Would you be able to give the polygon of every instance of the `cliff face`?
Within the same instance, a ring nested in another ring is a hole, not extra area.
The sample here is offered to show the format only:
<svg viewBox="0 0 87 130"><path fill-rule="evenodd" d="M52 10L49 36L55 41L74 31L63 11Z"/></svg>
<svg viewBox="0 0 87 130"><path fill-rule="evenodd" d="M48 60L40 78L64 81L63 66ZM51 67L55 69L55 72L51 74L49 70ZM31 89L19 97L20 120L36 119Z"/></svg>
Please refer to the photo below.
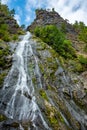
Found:
<svg viewBox="0 0 87 130"><path fill-rule="evenodd" d="M63 19L57 12L53 11L48 11L44 10L40 9L42 10L36 10L36 18L33 23L29 26L28 26L27 30L29 30L33 31L33 29L37 26L53 25L55 25L59 28L63 27L61 26L64 25L66 26L66 32L72 33L70 34L76 33L73 27L71 27L73 26L69 24L68 21Z"/></svg>
<svg viewBox="0 0 87 130"><path fill-rule="evenodd" d="M63 112L67 109L66 108L64 108L66 103L66 106L69 107L69 103L68 105L69 102L71 106L71 110L69 108L68 109L69 110L72 112L73 110L73 113L76 119L77 121L77 118L80 119L79 117L80 117L79 115L81 111L84 111L85 115L85 119L82 119L85 121L81 121L86 123L85 128L83 126L82 127L80 122L81 129L79 126L78 128L79 124L80 123L76 123L76 126L73 126L73 129L83 130L87 129L87 120L85 120L87 117L87 112L86 108L87 104L87 83L86 79L87 75L87 65L86 63L84 67L82 62L82 64L79 63L78 60L80 55L81 57L81 55L85 58L87 58L87 53L84 52L84 49L83 49L86 44L87 43L84 43L78 39L78 33L74 30L73 26L69 24L66 20L63 20L59 14L54 11L52 12L51 10L51 12L44 10L37 10L36 13L36 18L33 23L29 26L28 26L27 30L31 31L32 32L34 31L35 27L40 26L51 25L55 25L59 28L61 29L61 27L64 23L66 27L66 35L67 39L69 39L72 43L72 45L76 52L77 58L75 59L71 59L65 60L61 57L58 55L58 60L60 58L61 63L63 63L64 71L66 72L63 73L63 71L59 66L59 70L55 72L55 78L57 73L59 76L59 80L56 82L56 79L53 79L53 76L51 80L50 80L50 84L52 81L56 83L53 86L56 86L58 92L58 96L59 96L61 97L61 89L64 96L64 98L67 99L68 103L64 101L62 104L58 104L60 108L61 110L62 108L62 112L69 120L70 122L71 116L70 118L67 112ZM46 62L41 65L40 64L41 71L45 72L45 73L47 72L45 64L46 64ZM54 58L52 59L48 59L47 63L48 65L50 62L50 67L47 68L49 68L52 67L53 63ZM46 78L49 78L47 81L50 79L51 76L52 75L48 76L46 73ZM45 51L46 48L44 47L45 48L41 50L41 54L44 49L44 54L46 54ZM73 125L75 123L72 119L71 121ZM65 80L63 83L65 84L62 84L62 81ZM52 72L53 68L51 68L50 72L51 70ZM69 76L67 77L67 79L65 75L67 75ZM44 58L40 56L40 58L41 58L43 59ZM84 70L79 70L82 68ZM62 77L63 79L61 80L60 78ZM56 101L57 100L58 101L58 97L57 97ZM76 110L78 114L75 113ZM57 58L56 54L54 57L56 57ZM43 45L41 42L41 46ZM66 73L64 76L63 74ZM41 48L37 49L40 50L40 49ZM83 67L79 66L82 65L82 66ZM51 98L54 99L54 97ZM61 102L60 100L59 103ZM73 109L75 110L74 112ZM70 125L72 126L71 123ZM45 65L45 69L44 67ZM39 46L40 48L40 45ZM46 55L45 56L46 58ZM56 63L55 64L56 66ZM50 85L51 87L51 84Z"/></svg>

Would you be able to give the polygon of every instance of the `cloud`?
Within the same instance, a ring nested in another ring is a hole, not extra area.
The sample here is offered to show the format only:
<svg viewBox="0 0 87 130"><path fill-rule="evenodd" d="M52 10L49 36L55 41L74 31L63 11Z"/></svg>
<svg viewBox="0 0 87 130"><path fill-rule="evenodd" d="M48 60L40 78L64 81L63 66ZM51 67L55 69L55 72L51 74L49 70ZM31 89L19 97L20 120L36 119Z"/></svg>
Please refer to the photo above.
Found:
<svg viewBox="0 0 87 130"><path fill-rule="evenodd" d="M8 4L10 0L1 0L1 3L4 4Z"/></svg>
<svg viewBox="0 0 87 130"><path fill-rule="evenodd" d="M72 23L76 22L75 21L75 20L79 21L83 21L87 26L87 13L86 15L87 9L87 0L77 0L79 1L75 0L71 1L73 0L50 0L50 3L49 0L48 1L47 9L48 8L55 8L56 11L60 13L59 14L64 18L67 19Z"/></svg>
<svg viewBox="0 0 87 130"><path fill-rule="evenodd" d="M16 19L18 24L20 25L20 21L21 21L20 15L16 14L15 14L14 18Z"/></svg>
<svg viewBox="0 0 87 130"><path fill-rule="evenodd" d="M25 23L29 25L32 21L33 23L33 21L35 17L35 9L40 8L45 8L47 3L47 0L27 0L26 3L25 7L26 15Z"/></svg>
<svg viewBox="0 0 87 130"><path fill-rule="evenodd" d="M26 16L25 22L29 23L31 20L32 19L28 16Z"/></svg>

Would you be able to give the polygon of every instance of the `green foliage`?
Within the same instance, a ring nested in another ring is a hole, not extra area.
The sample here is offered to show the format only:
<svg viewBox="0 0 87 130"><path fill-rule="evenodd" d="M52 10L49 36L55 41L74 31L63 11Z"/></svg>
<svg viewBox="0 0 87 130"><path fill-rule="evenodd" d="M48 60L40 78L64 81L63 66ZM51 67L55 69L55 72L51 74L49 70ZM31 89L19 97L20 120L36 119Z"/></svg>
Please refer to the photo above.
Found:
<svg viewBox="0 0 87 130"><path fill-rule="evenodd" d="M86 42L87 44L87 26L82 22L78 22L76 21L73 25L74 29L79 33L78 38L82 41Z"/></svg>
<svg viewBox="0 0 87 130"><path fill-rule="evenodd" d="M64 21L61 25L61 31L64 33L66 33L66 23Z"/></svg>
<svg viewBox="0 0 87 130"><path fill-rule="evenodd" d="M0 122L5 121L7 119L4 115L0 114Z"/></svg>
<svg viewBox="0 0 87 130"><path fill-rule="evenodd" d="M45 92L45 90L41 89L39 92L39 93L41 96L43 98L48 101L48 98Z"/></svg>
<svg viewBox="0 0 87 130"><path fill-rule="evenodd" d="M25 33L26 32L22 30L18 30L17 34L18 32L18 35L24 35Z"/></svg>
<svg viewBox="0 0 87 130"><path fill-rule="evenodd" d="M61 52L61 55L66 58L68 57L68 58L72 59L73 56L75 58L76 57L76 53L74 48L72 46L71 42L68 40L64 40Z"/></svg>
<svg viewBox="0 0 87 130"><path fill-rule="evenodd" d="M55 10L56 9L52 8L52 12L55 12Z"/></svg>
<svg viewBox="0 0 87 130"><path fill-rule="evenodd" d="M15 10L13 8L10 12L10 16L11 14L12 18L15 14Z"/></svg>
<svg viewBox="0 0 87 130"><path fill-rule="evenodd" d="M67 40L66 40L65 36L56 26L52 25L48 25L44 27L36 27L34 31L34 34L38 37L40 38L49 45L53 47L54 50L55 48L56 52L57 52L61 55L66 58L72 58L76 56L75 53L75 51L73 47L72 46L71 42Z"/></svg>
<svg viewBox="0 0 87 130"><path fill-rule="evenodd" d="M2 73L1 75L0 73L0 88L2 84L3 84L5 76L6 76L6 73Z"/></svg>
<svg viewBox="0 0 87 130"><path fill-rule="evenodd" d="M9 33L5 33L3 39L4 41L9 42L11 39Z"/></svg>
<svg viewBox="0 0 87 130"><path fill-rule="evenodd" d="M15 41L18 40L18 35L16 34L14 34L12 39Z"/></svg>
<svg viewBox="0 0 87 130"><path fill-rule="evenodd" d="M13 38L13 40L17 40L18 38L18 36L14 33L17 33L18 30L22 31L21 30L23 29L19 29L19 26L15 21L14 26L15 27L11 28L9 22L11 20L13 22L15 11L14 9L10 10L9 9L7 5L1 4L0 5L0 15L1 13L0 18L0 39L6 42L8 42L12 40ZM16 28L15 30L17 31L13 31L13 32L12 34L12 29L13 29ZM20 36L19 32L18 33Z"/></svg>
<svg viewBox="0 0 87 130"><path fill-rule="evenodd" d="M2 4L0 7L0 11L4 13L2 14L9 16L10 14L9 10L7 5Z"/></svg>
<svg viewBox="0 0 87 130"><path fill-rule="evenodd" d="M25 29L25 25L23 23L21 26L22 29Z"/></svg>
<svg viewBox="0 0 87 130"><path fill-rule="evenodd" d="M72 66L70 70L71 71L76 72L74 73L78 72L79 72L79 73L84 71L84 67L82 65L79 61L78 59L74 59L76 60L71 60L70 62L70 66Z"/></svg>
<svg viewBox="0 0 87 130"><path fill-rule="evenodd" d="M1 30L8 30L8 25L6 24L1 24L0 27Z"/></svg>
<svg viewBox="0 0 87 130"><path fill-rule="evenodd" d="M87 65L87 58L85 58L85 57L81 55L80 57L79 55L79 60L81 64Z"/></svg>
<svg viewBox="0 0 87 130"><path fill-rule="evenodd" d="M3 68L6 64L6 59L5 58L8 54L9 56L9 49L7 45L4 49L0 49L0 67L2 67ZM4 46L3 45L3 47L4 47Z"/></svg>

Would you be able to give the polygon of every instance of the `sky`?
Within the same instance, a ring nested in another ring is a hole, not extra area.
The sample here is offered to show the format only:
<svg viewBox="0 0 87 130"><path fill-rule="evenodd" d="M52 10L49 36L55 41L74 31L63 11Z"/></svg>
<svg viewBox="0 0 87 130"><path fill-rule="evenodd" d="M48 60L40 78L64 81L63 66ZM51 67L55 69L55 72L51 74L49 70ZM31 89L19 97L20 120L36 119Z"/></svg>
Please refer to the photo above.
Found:
<svg viewBox="0 0 87 130"><path fill-rule="evenodd" d="M50 11L53 7L64 19L68 19L69 21L69 23L73 23L77 20L78 21L83 21L87 26L87 0L2 0L0 1L4 4L7 4L9 8L9 9L13 9L14 7L15 11L15 16L14 16L17 21L19 25L25 24L27 26L31 24L35 18L35 9L40 8L46 9L50 9Z"/></svg>

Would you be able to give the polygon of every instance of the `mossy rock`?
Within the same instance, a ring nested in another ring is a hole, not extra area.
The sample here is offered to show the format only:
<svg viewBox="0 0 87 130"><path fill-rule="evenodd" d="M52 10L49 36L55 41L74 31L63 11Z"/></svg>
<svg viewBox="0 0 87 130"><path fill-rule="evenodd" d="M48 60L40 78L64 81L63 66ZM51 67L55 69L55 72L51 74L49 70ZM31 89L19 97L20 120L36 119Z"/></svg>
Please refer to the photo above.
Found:
<svg viewBox="0 0 87 130"><path fill-rule="evenodd" d="M42 98L48 101L48 98L46 93L44 89L40 89L39 93Z"/></svg>
<svg viewBox="0 0 87 130"><path fill-rule="evenodd" d="M7 120L7 117L1 114L0 115L0 122Z"/></svg>
<svg viewBox="0 0 87 130"><path fill-rule="evenodd" d="M3 83L5 78L7 74L8 73L2 72L4 73L0 74L0 89L3 85Z"/></svg>
<svg viewBox="0 0 87 130"><path fill-rule="evenodd" d="M53 129L54 130L60 130L64 129L65 130L69 130L69 128L67 127L63 118L58 110L59 109L57 109L53 106L47 101L45 99L45 108L46 106L45 111L45 115L47 118L49 122L49 123Z"/></svg>

